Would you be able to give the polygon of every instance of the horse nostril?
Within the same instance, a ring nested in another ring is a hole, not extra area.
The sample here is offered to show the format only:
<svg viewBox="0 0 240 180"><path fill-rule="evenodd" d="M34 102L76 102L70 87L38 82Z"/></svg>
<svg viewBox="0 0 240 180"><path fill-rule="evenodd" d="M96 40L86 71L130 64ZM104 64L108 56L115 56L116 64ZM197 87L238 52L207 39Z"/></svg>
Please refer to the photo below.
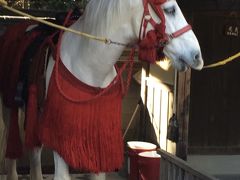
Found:
<svg viewBox="0 0 240 180"><path fill-rule="evenodd" d="M203 65L202 56L201 57L201 52L195 52L193 55L193 59L194 57L192 67L194 67L196 69L201 69Z"/></svg>
<svg viewBox="0 0 240 180"><path fill-rule="evenodd" d="M196 55L195 53L194 60L199 60L200 56L200 54L198 52Z"/></svg>

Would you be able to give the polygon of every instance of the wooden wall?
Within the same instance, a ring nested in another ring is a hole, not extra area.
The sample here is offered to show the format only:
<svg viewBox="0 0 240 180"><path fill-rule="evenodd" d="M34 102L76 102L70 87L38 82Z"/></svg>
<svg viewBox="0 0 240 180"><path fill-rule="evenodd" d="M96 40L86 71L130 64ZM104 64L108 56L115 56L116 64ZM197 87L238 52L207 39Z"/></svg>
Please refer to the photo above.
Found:
<svg viewBox="0 0 240 180"><path fill-rule="evenodd" d="M211 10L228 10L226 11L233 10L240 10L240 1L238 0L177 0L178 4L180 5L182 9L190 11L194 11L198 10L202 11Z"/></svg>
<svg viewBox="0 0 240 180"><path fill-rule="evenodd" d="M189 132L189 153L216 154L239 154L240 150L240 116L239 112L240 104L240 57L234 61L224 66L210 69L206 69L199 72L192 70L191 83L190 111ZM236 11L219 12L201 12L193 14L193 24L194 30L199 40L201 46L205 64L211 64L235 54L240 51L240 13Z"/></svg>

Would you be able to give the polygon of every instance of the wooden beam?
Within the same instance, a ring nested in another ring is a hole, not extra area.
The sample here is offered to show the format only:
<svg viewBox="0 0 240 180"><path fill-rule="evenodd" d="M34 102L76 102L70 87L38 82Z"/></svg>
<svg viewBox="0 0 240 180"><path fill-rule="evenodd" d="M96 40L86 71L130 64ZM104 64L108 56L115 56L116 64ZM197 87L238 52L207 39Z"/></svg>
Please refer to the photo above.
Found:
<svg viewBox="0 0 240 180"><path fill-rule="evenodd" d="M160 179L163 180L167 180L165 179L172 180L180 179L183 180L216 180L218 179L208 174L207 173L193 167L188 163L169 153L163 150L159 149L157 151L161 156L161 158L160 163L161 161L160 168ZM179 173L182 173L180 177L179 178ZM169 176L171 177L173 178L169 178Z"/></svg>
<svg viewBox="0 0 240 180"><path fill-rule="evenodd" d="M191 70L186 71L188 72L182 73L178 73L177 94L177 103L176 107L177 113L177 118L179 125L179 141L177 144L176 155L182 159L185 160L187 160L188 148L188 135L189 119L190 99L190 90L191 74Z"/></svg>

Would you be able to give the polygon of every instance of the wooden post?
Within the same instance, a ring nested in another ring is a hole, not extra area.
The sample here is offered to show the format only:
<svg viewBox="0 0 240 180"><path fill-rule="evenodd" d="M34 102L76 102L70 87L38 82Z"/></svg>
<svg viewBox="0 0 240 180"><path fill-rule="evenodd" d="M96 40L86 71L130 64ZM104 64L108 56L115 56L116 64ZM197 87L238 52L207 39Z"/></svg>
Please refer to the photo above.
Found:
<svg viewBox="0 0 240 180"><path fill-rule="evenodd" d="M191 74L191 70L186 71L188 72L182 73L178 73L177 94L177 105L176 109L177 109L176 115L177 113L177 118L179 125L179 141L177 144L176 155L182 159L185 160L187 160L188 148L188 134L189 118L190 98L190 90Z"/></svg>
<svg viewBox="0 0 240 180"><path fill-rule="evenodd" d="M148 118L147 115L148 115L146 101L147 103L147 95L148 91L147 82L147 77L149 77L150 66L149 63L143 62L142 63L142 67L141 84L141 98L143 103L140 112L140 131L138 136L138 140L140 140L144 141L146 138L146 128L147 124L146 119Z"/></svg>

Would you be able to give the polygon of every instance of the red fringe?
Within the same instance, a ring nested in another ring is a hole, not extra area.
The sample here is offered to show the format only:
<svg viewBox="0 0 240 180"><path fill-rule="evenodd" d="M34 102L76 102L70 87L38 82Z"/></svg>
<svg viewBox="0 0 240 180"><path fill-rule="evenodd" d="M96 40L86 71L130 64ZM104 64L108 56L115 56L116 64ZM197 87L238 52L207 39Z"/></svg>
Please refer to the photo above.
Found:
<svg viewBox="0 0 240 180"><path fill-rule="evenodd" d="M120 80L118 83L114 84L112 88L102 96L94 100L80 103L75 103L65 99L57 89L54 75L52 75L49 86L48 95L41 120L40 131L40 139L44 145L58 152L61 156L71 167L85 171L98 173L99 172L115 171L121 167L123 162L123 144L121 128L121 108L122 98L121 85ZM72 98L79 99L89 99L99 93L102 89L91 87L81 82L77 79L60 63L59 72L60 72L59 79L60 84L65 93Z"/></svg>
<svg viewBox="0 0 240 180"><path fill-rule="evenodd" d="M37 89L36 85L30 85L29 90L29 94L27 107L26 122L25 140L25 144L28 149L33 149L34 147L41 146L41 144L38 137L38 116L37 97Z"/></svg>
<svg viewBox="0 0 240 180"><path fill-rule="evenodd" d="M23 146L20 138L18 122L18 108L16 107L11 110L11 118L9 128L8 140L7 141L6 157L12 159L17 159L21 157L23 153Z"/></svg>

